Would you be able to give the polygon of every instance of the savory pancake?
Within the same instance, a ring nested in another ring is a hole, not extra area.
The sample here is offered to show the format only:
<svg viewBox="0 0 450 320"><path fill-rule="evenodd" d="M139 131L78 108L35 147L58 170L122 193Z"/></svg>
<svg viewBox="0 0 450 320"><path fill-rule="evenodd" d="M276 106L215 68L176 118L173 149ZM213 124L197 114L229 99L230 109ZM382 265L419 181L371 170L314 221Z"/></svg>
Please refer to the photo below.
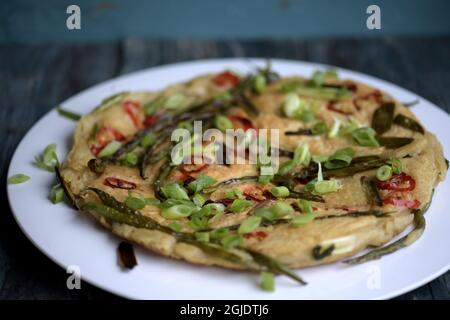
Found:
<svg viewBox="0 0 450 320"><path fill-rule="evenodd" d="M426 130L410 109L386 93L359 82L339 79L333 71L318 71L309 79L298 77L282 78L268 68L247 76L241 76L228 71L201 76L158 92L124 92L108 98L91 113L79 120L74 136L74 144L59 173L66 193L77 209L88 213L115 234L159 254L199 264L286 274L302 282L289 269L328 263L351 256L369 247L380 247L361 257L347 261L356 263L374 259L408 245L419 237L425 226L423 215L430 202L437 183L445 178L447 167L441 146L434 135ZM225 140L201 141L202 152L191 146L198 138L194 134L188 144L191 163L187 163L185 154L181 156L182 164L174 158L177 143L170 138L175 129L193 132L194 121L201 121L204 130L216 128L222 131L239 129L246 134L237 139L246 149L243 157L230 152ZM248 163L251 142L257 139L263 128L279 135L271 136L268 156L272 157L273 174L263 173L261 163ZM409 235L386 247L381 247L412 223L416 227ZM225 158L241 159L243 163L222 163L217 160L219 154Z"/></svg>

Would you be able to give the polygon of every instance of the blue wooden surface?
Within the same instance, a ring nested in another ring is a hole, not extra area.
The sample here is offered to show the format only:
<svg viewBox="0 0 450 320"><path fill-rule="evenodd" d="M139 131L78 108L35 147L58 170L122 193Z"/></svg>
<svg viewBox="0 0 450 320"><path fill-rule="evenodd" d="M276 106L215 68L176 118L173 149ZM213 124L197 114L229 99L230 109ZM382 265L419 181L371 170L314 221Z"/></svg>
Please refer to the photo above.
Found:
<svg viewBox="0 0 450 320"><path fill-rule="evenodd" d="M1 0L0 5L0 42L7 43L17 42L28 43L117 40L127 36L180 39L193 38L213 39L224 38L230 39L237 38L242 39L276 37L312 37L349 36L362 35L370 37L384 35L435 35L450 34L450 25L448 17L450 13L450 1L446 0L276 0L192 0L188 1L176 0L49 0L44 1L28 0ZM81 30L67 30L66 25L66 8L73 3L81 8ZM381 30L370 30L366 28L367 7L372 4L377 4L381 9Z"/></svg>
<svg viewBox="0 0 450 320"><path fill-rule="evenodd" d="M148 41L133 39L103 44L34 46L30 45L0 45L0 134L2 151L0 155L1 188L0 241L0 299L115 299L116 297L86 283L82 283L82 290L67 290L66 285L66 273L35 248L22 233L13 218L7 203L5 187L6 181L6 170L15 147L26 132L44 113L72 95L95 84L124 73L167 63L217 57L268 57L294 59L325 63L355 70L376 76L404 87L428 99L448 112L450 107L450 37L440 38L390 38L362 39L355 38L339 40L215 41ZM399 298L401 299L450 299L450 272L433 281ZM403 269L408 272L408 266L398 266Z"/></svg>

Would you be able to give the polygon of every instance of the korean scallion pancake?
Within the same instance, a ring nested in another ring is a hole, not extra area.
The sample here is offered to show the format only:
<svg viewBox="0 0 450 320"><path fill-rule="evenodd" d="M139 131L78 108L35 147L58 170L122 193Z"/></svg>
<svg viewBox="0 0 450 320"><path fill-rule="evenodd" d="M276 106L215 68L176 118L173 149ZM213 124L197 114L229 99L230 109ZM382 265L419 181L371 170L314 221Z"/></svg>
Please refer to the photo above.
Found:
<svg viewBox="0 0 450 320"><path fill-rule="evenodd" d="M300 77L281 78L274 71L263 69L252 75L245 76L226 71L219 74L208 74L167 88L159 92L124 92L108 98L78 122L74 135L73 147L60 169L60 177L68 195L80 211L87 213L113 233L156 253L196 264L221 266L235 269L268 270L277 273L291 272L285 270L328 263L352 256L369 247L382 247L411 224L416 226L414 233L386 251L378 251L358 261L376 258L412 243L424 229L423 214L439 181L445 178L447 167L441 146L434 135L426 130L410 109L386 93L359 82L339 79L333 72L322 71L307 79ZM235 164L203 163L174 165L170 157L174 144L169 140L175 128L191 128L194 120L202 121L204 128L239 128L244 130L279 129L280 170L273 176L261 175L259 164Z"/></svg>

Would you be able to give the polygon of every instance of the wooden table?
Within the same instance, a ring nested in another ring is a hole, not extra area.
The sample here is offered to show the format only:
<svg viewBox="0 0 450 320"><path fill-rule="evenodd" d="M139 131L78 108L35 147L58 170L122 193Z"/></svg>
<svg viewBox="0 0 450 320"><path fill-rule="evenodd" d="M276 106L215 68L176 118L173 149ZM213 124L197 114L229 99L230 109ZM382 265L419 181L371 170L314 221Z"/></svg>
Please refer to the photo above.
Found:
<svg viewBox="0 0 450 320"><path fill-rule="evenodd" d="M116 299L117 297L83 282L81 290L66 290L66 273L32 245L20 230L15 222L8 205L5 188L6 182L6 171L13 152L20 140L35 122L49 110L76 93L105 80L136 70L174 62L221 57L271 57L310 61L329 64L355 70L384 79L410 90L428 99L445 110L450 111L450 38L394 38L372 39L233 41L146 41L135 39L127 39L119 43L76 45L44 45L36 46L14 45L0 45L0 135L2 142L2 151L0 155L1 188L0 241L0 299ZM450 271L437 279L398 298L403 299L450 299ZM442 249L446 250L445 243Z"/></svg>

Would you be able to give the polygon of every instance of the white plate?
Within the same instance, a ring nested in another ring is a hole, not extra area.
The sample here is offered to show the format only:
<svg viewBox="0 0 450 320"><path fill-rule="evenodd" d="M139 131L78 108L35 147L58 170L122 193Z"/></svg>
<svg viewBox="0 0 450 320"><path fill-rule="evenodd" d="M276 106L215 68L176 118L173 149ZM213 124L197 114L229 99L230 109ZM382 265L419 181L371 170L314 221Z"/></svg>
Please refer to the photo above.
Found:
<svg viewBox="0 0 450 320"><path fill-rule="evenodd" d="M258 288L258 275L210 267L200 267L158 256L137 248L136 252L139 265L130 272L121 271L117 264L116 250L119 240L64 204L52 205L47 197L50 187L54 181L54 176L32 166L32 159L50 143L57 143L59 158L63 160L68 151L75 123L60 116L53 109L36 123L19 144L10 164L8 176L18 173L28 174L32 178L25 184L7 186L10 205L17 221L23 231L38 248L59 265L65 268L70 265L80 266L82 279L111 292L128 298L145 299L382 299L396 296L423 285L447 271L450 265L450 250L442 250L443 245L450 242L448 206L449 202L445 195L450 193L450 179L446 180L438 186L432 205L426 216L427 228L421 239L410 247L377 261L355 266L349 266L339 263L300 270L299 274L310 283L303 287L296 284L286 277L278 277L276 292L266 293ZM105 97L122 90L160 89L175 82L186 80L203 73L220 71L227 68L247 73L256 64L263 66L264 60L254 59L250 65L249 60L237 59L226 59L182 63L140 71L107 81L82 92L62 103L66 108L82 113L87 113ZM446 136L450 122L449 115L428 101L408 91L381 80L348 70L338 69L340 76L365 82L387 92L401 101L407 102L419 99L420 103L412 108L429 130L437 134L446 151L450 150L450 140ZM273 60L273 68L283 75L309 75L316 69L327 66L295 61Z"/></svg>

